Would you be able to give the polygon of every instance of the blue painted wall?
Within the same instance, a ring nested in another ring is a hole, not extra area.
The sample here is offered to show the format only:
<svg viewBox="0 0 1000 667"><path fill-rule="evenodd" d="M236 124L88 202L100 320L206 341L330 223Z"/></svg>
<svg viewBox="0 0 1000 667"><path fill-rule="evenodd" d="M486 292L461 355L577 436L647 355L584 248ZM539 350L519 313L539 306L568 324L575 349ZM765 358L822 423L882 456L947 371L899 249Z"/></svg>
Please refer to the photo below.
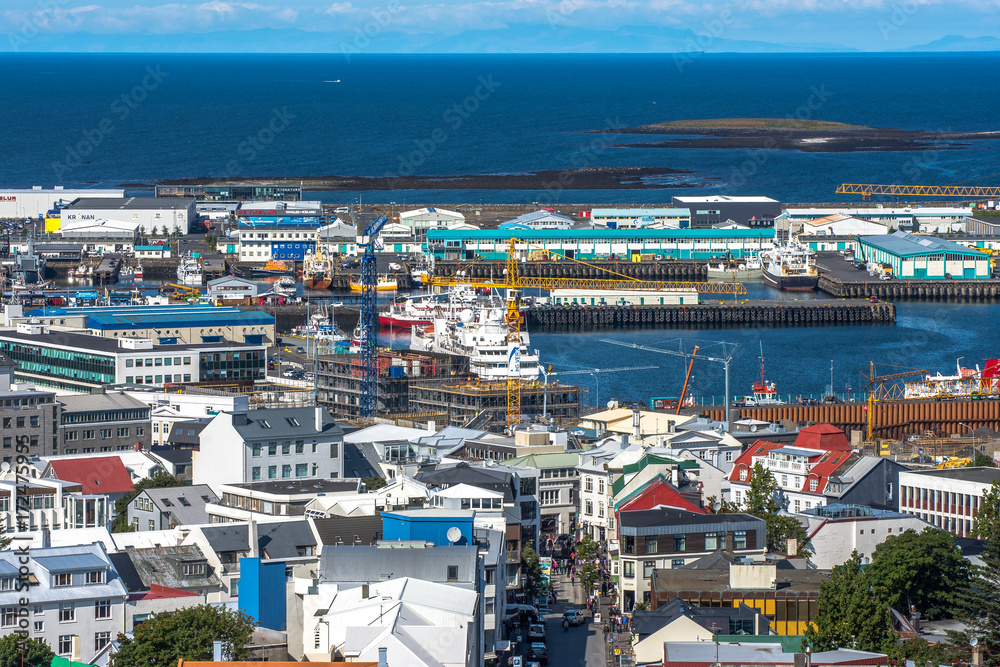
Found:
<svg viewBox="0 0 1000 667"><path fill-rule="evenodd" d="M238 608L254 618L258 626L281 631L286 630L285 563L265 561L260 558L240 558L240 572Z"/></svg>
<svg viewBox="0 0 1000 667"><path fill-rule="evenodd" d="M462 537L456 544L462 546L471 544L472 536L473 518L462 513L452 516L403 516L389 512L383 512L383 533L385 541L421 541L430 542L437 546L448 546L452 544L447 537L447 531L452 527L458 527L461 532Z"/></svg>

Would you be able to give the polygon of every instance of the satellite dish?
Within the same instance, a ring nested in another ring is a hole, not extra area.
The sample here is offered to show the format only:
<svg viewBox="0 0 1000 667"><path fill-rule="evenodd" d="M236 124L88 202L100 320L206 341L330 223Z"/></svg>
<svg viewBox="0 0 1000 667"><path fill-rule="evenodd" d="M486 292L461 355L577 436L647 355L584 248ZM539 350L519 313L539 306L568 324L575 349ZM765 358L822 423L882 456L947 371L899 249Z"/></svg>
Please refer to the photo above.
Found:
<svg viewBox="0 0 1000 667"><path fill-rule="evenodd" d="M977 637L973 637L970 642L971 647L975 647L977 646L979 642L979 638Z"/></svg>
<svg viewBox="0 0 1000 667"><path fill-rule="evenodd" d="M449 528L446 534L448 539L452 543L457 543L462 537L461 530L456 526L454 526Z"/></svg>
<svg viewBox="0 0 1000 667"><path fill-rule="evenodd" d="M10 463L5 461L1 463L0 464L0 471L5 472L9 472L11 468Z"/></svg>

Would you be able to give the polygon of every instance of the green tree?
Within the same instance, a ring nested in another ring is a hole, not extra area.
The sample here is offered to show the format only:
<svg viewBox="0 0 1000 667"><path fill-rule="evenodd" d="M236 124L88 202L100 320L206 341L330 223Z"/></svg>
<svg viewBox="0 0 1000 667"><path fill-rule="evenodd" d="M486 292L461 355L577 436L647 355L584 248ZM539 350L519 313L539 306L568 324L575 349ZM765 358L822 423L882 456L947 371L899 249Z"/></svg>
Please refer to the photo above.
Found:
<svg viewBox="0 0 1000 667"><path fill-rule="evenodd" d="M977 638L983 651L983 663L989 667L1000 667L1000 527L997 513L1000 506L1000 492L996 481L984 497L973 530L974 534L985 539L985 547L979 558L983 564L974 568L972 582L962 606L963 618L970 628L965 639Z"/></svg>
<svg viewBox="0 0 1000 667"><path fill-rule="evenodd" d="M539 556L531 546L525 546L521 553L521 572L524 582L523 587L523 591L529 602L533 602L547 592L544 581Z"/></svg>
<svg viewBox="0 0 1000 667"><path fill-rule="evenodd" d="M366 477L361 480L365 485L366 490L369 492L375 491L384 487L387 485L387 481L381 477Z"/></svg>
<svg viewBox="0 0 1000 667"><path fill-rule="evenodd" d="M736 503L728 501L724 499L720 500L715 496L710 496L705 499L704 503L705 509L707 513L731 513L740 512L740 507ZM716 502L720 505L719 510L715 509Z"/></svg>
<svg viewBox="0 0 1000 667"><path fill-rule="evenodd" d="M808 552L808 539L806 531L799 521L791 516L779 514L782 508L778 498L780 489L771 471L758 462L754 466L751 472L749 489L746 494L742 511L766 521L767 548L775 552L786 553L789 539L797 539L797 553L803 555Z"/></svg>
<svg viewBox="0 0 1000 667"><path fill-rule="evenodd" d="M994 460L990 456L980 452L977 452L971 461L968 467L994 467Z"/></svg>
<svg viewBox="0 0 1000 667"><path fill-rule="evenodd" d="M128 521L128 508L133 499L146 488L160 488L186 486L189 482L182 481L165 472L159 472L151 477L143 479L134 485L134 490L125 494L115 502L112 523L112 532L132 532L133 528Z"/></svg>
<svg viewBox="0 0 1000 667"><path fill-rule="evenodd" d="M0 638L0 667L49 667L55 654L45 642L39 639L31 638L23 638L17 634L9 634Z"/></svg>
<svg viewBox="0 0 1000 667"><path fill-rule="evenodd" d="M919 533L911 529L897 535L890 536L875 549L869 568L879 600L906 615L913 605L924 618L934 620L952 616L963 598L970 582L971 575L969 563L956 546L954 538L950 533L936 528L927 528Z"/></svg>
<svg viewBox="0 0 1000 667"><path fill-rule="evenodd" d="M241 611L207 605L200 605L171 612L156 614L135 627L132 638L119 634L120 651L112 658L112 667L175 667L180 659L189 660L210 660L213 653L213 642L221 640L223 644L223 654L235 661L246 659L249 654L248 647L255 625L254 619Z"/></svg>
<svg viewBox="0 0 1000 667"><path fill-rule="evenodd" d="M855 550L847 562L833 568L830 579L821 585L818 602L818 614L806 632L806 639L815 651L823 651L844 647L867 651L886 652L895 644L887 607L875 598L871 576L861 565L860 557Z"/></svg>
<svg viewBox="0 0 1000 667"><path fill-rule="evenodd" d="M600 572L596 562L597 558L597 546L590 535L586 535L581 541L577 547L577 557L581 560L582 564L577 574L586 595L590 595L591 591L600 577Z"/></svg>
<svg viewBox="0 0 1000 667"><path fill-rule="evenodd" d="M1000 541L1000 481L994 481L990 489L981 499L979 511L973 522L972 535L980 539L995 542Z"/></svg>

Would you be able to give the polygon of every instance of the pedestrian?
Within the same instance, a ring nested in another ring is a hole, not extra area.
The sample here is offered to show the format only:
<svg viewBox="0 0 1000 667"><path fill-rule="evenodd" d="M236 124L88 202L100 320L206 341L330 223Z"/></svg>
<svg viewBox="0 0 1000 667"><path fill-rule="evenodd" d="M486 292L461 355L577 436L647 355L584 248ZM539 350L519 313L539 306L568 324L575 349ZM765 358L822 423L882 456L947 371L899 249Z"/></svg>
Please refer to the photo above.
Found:
<svg viewBox="0 0 1000 667"><path fill-rule="evenodd" d="M571 584L575 584L575 575L571 572L570 576L571 582Z"/></svg>
<svg viewBox="0 0 1000 667"><path fill-rule="evenodd" d="M604 636L605 642L607 642L609 633L610 633L610 628L608 624L609 623L605 623L604 628Z"/></svg>
<svg viewBox="0 0 1000 667"><path fill-rule="evenodd" d="M568 621L564 616L562 623L562 625L565 633L566 631L567 633L569 625Z"/></svg>

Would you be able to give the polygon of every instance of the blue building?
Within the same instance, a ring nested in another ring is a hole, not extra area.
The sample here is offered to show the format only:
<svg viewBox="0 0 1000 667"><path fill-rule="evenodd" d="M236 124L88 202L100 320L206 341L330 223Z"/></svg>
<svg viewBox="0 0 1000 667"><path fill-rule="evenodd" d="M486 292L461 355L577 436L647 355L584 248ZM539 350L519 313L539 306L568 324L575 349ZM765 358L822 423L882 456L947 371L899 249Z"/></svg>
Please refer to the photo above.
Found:
<svg viewBox="0 0 1000 667"><path fill-rule="evenodd" d="M321 224L323 215L321 202L316 201L273 201L269 202L249 202L242 204L236 212L239 228L264 228L280 226L287 227L306 227L315 229Z"/></svg>
<svg viewBox="0 0 1000 667"><path fill-rule="evenodd" d="M991 277L990 255L963 245L931 237L915 235L898 231L891 234L858 238L858 251L864 261L891 265L893 278L902 279L986 279Z"/></svg>
<svg viewBox="0 0 1000 667"><path fill-rule="evenodd" d="M382 513L384 541L414 541L429 542L437 546L465 546L473 543L473 524L475 512L471 510L439 509L420 509Z"/></svg>
<svg viewBox="0 0 1000 667"><path fill-rule="evenodd" d="M437 259L505 259L511 237L516 238L516 249L520 260L530 259L534 251L546 251L551 255L584 260L617 258L638 261L642 255L654 255L664 259L709 259L723 257L738 258L773 248L775 233L773 228L746 229L594 229L545 230L427 230L427 252Z"/></svg>

